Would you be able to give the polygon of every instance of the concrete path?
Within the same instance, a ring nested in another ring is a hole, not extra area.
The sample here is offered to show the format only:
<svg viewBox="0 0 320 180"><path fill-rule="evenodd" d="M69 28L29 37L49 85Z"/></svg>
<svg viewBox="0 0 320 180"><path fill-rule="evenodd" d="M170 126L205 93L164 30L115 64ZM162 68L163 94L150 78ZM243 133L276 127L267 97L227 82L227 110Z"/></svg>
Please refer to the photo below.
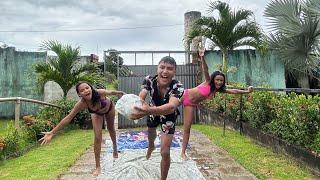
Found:
<svg viewBox="0 0 320 180"><path fill-rule="evenodd" d="M211 143L211 142L207 137L200 133L192 130L190 140L191 149L188 150L188 153L192 160L196 161L198 167L201 172L206 179L220 179L245 180L258 179L245 169L233 159L230 157L226 151ZM91 147L67 172L60 177L60 179L65 180L81 180L96 179L91 174L91 172L95 166L93 148ZM102 149L102 155L105 154L106 146L103 142ZM109 139L107 132L104 139ZM121 153L118 155L121 156ZM105 142L105 140L102 141Z"/></svg>
<svg viewBox="0 0 320 180"><path fill-rule="evenodd" d="M204 135L196 131L192 130L190 137L190 142L191 150L188 151L189 156L195 161L197 162L198 167L206 179L218 180L222 179L223 180L252 180L257 179L255 176L245 169L242 166L229 156L228 152L215 145Z"/></svg>

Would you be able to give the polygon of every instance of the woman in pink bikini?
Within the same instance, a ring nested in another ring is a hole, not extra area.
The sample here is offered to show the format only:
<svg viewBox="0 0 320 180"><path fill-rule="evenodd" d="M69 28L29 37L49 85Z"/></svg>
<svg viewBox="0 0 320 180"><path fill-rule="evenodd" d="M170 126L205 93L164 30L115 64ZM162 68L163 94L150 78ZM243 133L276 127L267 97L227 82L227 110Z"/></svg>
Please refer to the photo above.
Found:
<svg viewBox="0 0 320 180"><path fill-rule="evenodd" d="M118 154L116 140L116 133L114 125L115 111L114 106L112 102L107 96L115 95L120 97L126 93L119 91L111 91L103 89L96 89L92 87L93 86L86 82L81 82L76 85L76 92L80 98L68 115L61 120L50 132L43 132L44 136L38 141L42 141L41 145L44 144L49 143L55 134L66 125L70 123L72 119L76 116L76 114L82 110L87 109L91 114L93 128L94 134L94 149L96 169L92 172L93 176L97 176L101 173L100 158L102 138L102 133L103 119L106 118L107 128L109 133L113 144L113 158L118 158Z"/></svg>
<svg viewBox="0 0 320 180"><path fill-rule="evenodd" d="M205 81L198 86L194 88L185 90L183 96L182 101L184 108L184 127L183 140L181 156L185 161L187 159L186 150L189 139L190 134L190 130L193 117L193 110L197 107L199 103L206 99L216 95L217 92L220 92L232 94L241 94L250 93L253 91L253 87L249 86L247 90L231 89L226 89L225 80L225 76L221 71L216 71L210 76L208 71L208 67L204 59L204 55L205 49L200 47L199 51L199 55L202 66L202 70L205 77Z"/></svg>

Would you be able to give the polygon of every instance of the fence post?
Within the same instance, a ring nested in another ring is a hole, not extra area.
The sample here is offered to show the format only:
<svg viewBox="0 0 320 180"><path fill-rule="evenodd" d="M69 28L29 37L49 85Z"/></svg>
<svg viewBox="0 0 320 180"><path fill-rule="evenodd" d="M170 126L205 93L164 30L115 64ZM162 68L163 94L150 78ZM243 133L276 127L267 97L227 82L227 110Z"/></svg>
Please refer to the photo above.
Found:
<svg viewBox="0 0 320 180"><path fill-rule="evenodd" d="M103 69L104 77L107 77L105 76L106 74L106 51L102 52L104 53L103 56Z"/></svg>
<svg viewBox="0 0 320 180"><path fill-rule="evenodd" d="M119 78L120 72L120 71L119 67L120 69L119 65L120 57L118 54L117 59L117 80L119 84L119 79L120 77Z"/></svg>
<svg viewBox="0 0 320 180"><path fill-rule="evenodd" d="M239 126L240 130L240 135L244 134L243 133L243 119L242 115L243 105L243 96L241 93L240 98L240 105L239 109L240 113L239 117L240 127Z"/></svg>
<svg viewBox="0 0 320 180"><path fill-rule="evenodd" d="M225 98L224 110L224 114L223 127L223 136L225 136L226 122L227 113L226 106L226 100L227 96L226 98L226 92L224 98L225 96L224 100Z"/></svg>
<svg viewBox="0 0 320 180"><path fill-rule="evenodd" d="M152 57L152 65L154 65L154 57L153 52L151 53Z"/></svg>
<svg viewBox="0 0 320 180"><path fill-rule="evenodd" d="M21 100L21 97L17 97L15 103L15 127L18 128L19 128L20 111L21 102L20 98Z"/></svg>

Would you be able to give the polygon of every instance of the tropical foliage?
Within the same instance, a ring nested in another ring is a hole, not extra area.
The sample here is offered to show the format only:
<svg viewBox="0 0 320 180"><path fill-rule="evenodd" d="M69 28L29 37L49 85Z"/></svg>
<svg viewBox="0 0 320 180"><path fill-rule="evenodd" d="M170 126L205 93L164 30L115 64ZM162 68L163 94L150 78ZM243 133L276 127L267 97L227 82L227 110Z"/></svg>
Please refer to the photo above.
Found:
<svg viewBox="0 0 320 180"><path fill-rule="evenodd" d="M118 68L116 67L119 67L119 75L123 75L124 76L129 75L131 71L122 63L124 63L124 59L120 56L120 52L114 49L110 49L106 52L109 52L109 55L106 55L104 60L105 62L105 70L109 73L105 73L105 75L110 77L111 76L107 74L110 73L117 77L118 73Z"/></svg>
<svg viewBox="0 0 320 180"><path fill-rule="evenodd" d="M227 74L228 68L228 51L238 47L247 45L254 47L258 47L261 34L260 29L256 23L253 19L253 12L249 10L239 9L241 10L232 10L228 4L223 2L218 1L214 1L209 3L209 13L212 13L212 16L208 17L203 16L199 19L195 21L188 36L188 44L196 37L201 36L207 38L211 40L211 49L217 47L221 50L222 54L223 61L222 66L222 71ZM215 18L214 14L217 10L219 16Z"/></svg>
<svg viewBox="0 0 320 180"><path fill-rule="evenodd" d="M231 95L229 94L217 94L216 97L205 103L205 105L215 112L233 119L238 120L242 117L242 120L249 122L252 127L274 135L282 139L291 144L294 144L309 149L315 153L320 154L320 96L302 95L297 95L296 93L286 94L278 94L271 92L253 92L253 93L245 95L242 98L244 106L240 109L240 96Z"/></svg>
<svg viewBox="0 0 320 180"><path fill-rule="evenodd" d="M285 62L286 67L289 72L289 75L293 75L297 80L299 86L305 88L309 88L309 81L308 76L319 78L320 66L320 0L308 0L304 1L300 0L273 0L268 5L265 11L265 15L270 21L269 26L271 31L268 36L269 47L279 53L280 58Z"/></svg>
<svg viewBox="0 0 320 180"><path fill-rule="evenodd" d="M72 86L76 85L79 81L87 81L94 84L103 84L103 78L97 65L92 63L86 64L80 64L79 60L80 56L80 46L74 48L69 45L65 45L57 41L50 40L44 42L41 46L42 49L54 52L57 56L48 56L47 62L43 62L39 63L34 66L36 75L37 84L40 90L43 90L45 83L49 81L53 81L57 83L62 88L65 98L69 89L70 90Z"/></svg>

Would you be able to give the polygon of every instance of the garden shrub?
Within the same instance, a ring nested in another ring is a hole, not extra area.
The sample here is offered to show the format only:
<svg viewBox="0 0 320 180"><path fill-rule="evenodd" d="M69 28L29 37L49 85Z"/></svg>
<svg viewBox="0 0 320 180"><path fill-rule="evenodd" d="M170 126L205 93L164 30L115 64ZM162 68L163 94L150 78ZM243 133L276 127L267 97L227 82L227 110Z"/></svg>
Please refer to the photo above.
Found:
<svg viewBox="0 0 320 180"><path fill-rule="evenodd" d="M320 130L315 137L314 143L311 145L311 149L316 153L320 155Z"/></svg>
<svg viewBox="0 0 320 180"><path fill-rule="evenodd" d="M248 100L244 102L244 107L243 116L245 120L249 122L251 126L261 130L268 131L268 124L273 120L274 116L275 116L273 112L274 106L273 104L276 99L277 95L275 93L271 92L254 92L249 95L249 96Z"/></svg>
<svg viewBox="0 0 320 180"><path fill-rule="evenodd" d="M60 122L68 113L70 113L77 101L69 99L61 99L63 100L58 100L53 102L53 104L55 104L61 107L61 109L53 107L49 107L49 106L42 108L36 117L36 119L40 119L44 121L50 121L52 122L54 126ZM78 126L81 128L86 128L87 123L91 118L90 113L86 110L81 110L75 117L71 123L74 125Z"/></svg>
<svg viewBox="0 0 320 180"><path fill-rule="evenodd" d="M319 96L311 96L299 95L292 93L287 96L281 96L278 101L275 101L275 106L274 111L275 115L275 119L268 125L272 133L292 144L300 145L307 148L311 148L315 141L316 137L320 130L319 126L320 124L320 113L319 108L320 100Z"/></svg>
<svg viewBox="0 0 320 180"><path fill-rule="evenodd" d="M61 109L59 108L47 106L41 108L39 112L35 117L31 116L23 116L24 123L23 120L20 125L21 129L16 129L13 124L8 125L8 131L0 141L1 148L0 153L0 159L5 159L9 157L13 157L18 156L22 154L31 147L35 145L39 139L43 136L41 132L49 131L55 126L70 112L74 105L75 105L76 101L67 99L69 100L59 100L52 103L62 107ZM73 129L77 127L85 127L88 120L90 120L90 116L89 111L85 110L78 113L69 126L68 126L63 129ZM91 125L91 121L89 122Z"/></svg>
<svg viewBox="0 0 320 180"><path fill-rule="evenodd" d="M304 147L318 153L320 152L320 96L312 96L298 95L294 93L290 93L289 95L283 93L265 92L257 91L243 97L244 106L243 113L243 119L248 122L253 127L274 135L284 140L289 143ZM219 92L216 97L202 104L217 113L226 113L226 115L233 119L238 120L240 112L239 111L239 96L235 95L226 95ZM225 98L226 100L226 109L224 108Z"/></svg>
<svg viewBox="0 0 320 180"><path fill-rule="evenodd" d="M29 133L25 130L21 128L22 129L17 129L11 124L8 125L8 130L4 137L3 138L4 145L5 145L2 151L0 151L0 159L5 159L9 157L13 157L21 155L24 151L30 147L30 140Z"/></svg>

